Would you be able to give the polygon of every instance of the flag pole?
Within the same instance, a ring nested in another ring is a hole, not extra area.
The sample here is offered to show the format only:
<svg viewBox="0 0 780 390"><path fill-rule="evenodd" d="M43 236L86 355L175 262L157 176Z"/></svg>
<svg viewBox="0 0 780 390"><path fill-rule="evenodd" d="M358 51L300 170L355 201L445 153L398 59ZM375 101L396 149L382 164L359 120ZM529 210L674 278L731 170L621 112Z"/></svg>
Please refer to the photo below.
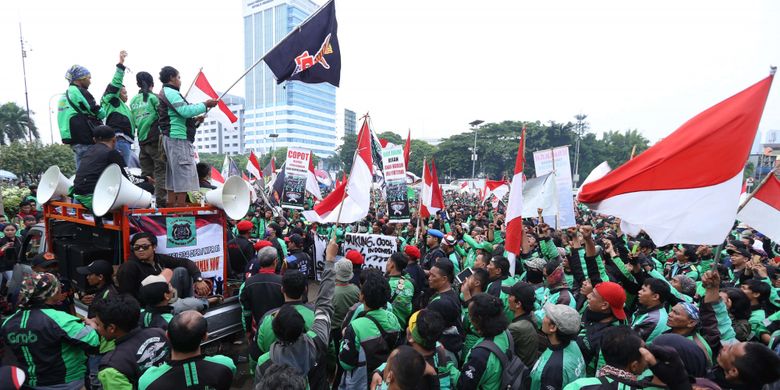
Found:
<svg viewBox="0 0 780 390"><path fill-rule="evenodd" d="M339 210L337 215L336 224L338 226L343 208L343 202L346 197L347 191L346 185L343 193L341 201L339 205ZM353 163L352 167L354 167L359 150L360 144L359 145L360 140L359 139L355 142L357 143L355 151L353 155ZM368 113L362 118L360 119L368 118ZM369 198L371 200L371 193ZM368 191L371 191L370 187ZM358 133L358 138L360 135ZM349 179L348 177L347 183Z"/></svg>
<svg viewBox="0 0 780 390"><path fill-rule="evenodd" d="M264 60L266 56L289 38L295 32L300 30L301 26L305 24L310 20L321 12L325 8L335 0L329 0L324 4L301 23L297 26L292 29L291 31L264 54L252 65L232 84L219 96L217 100L221 100L227 93L262 61Z"/></svg>
<svg viewBox="0 0 780 390"><path fill-rule="evenodd" d="M202 72L203 67L200 67L198 72L196 76L188 88L185 94L184 93L185 99L189 93L194 85L198 77Z"/></svg>
<svg viewBox="0 0 780 390"><path fill-rule="evenodd" d="M418 210L417 208L418 216L418 222L416 231L415 240L419 238L422 221L421 211L423 191L425 186L425 177L424 179L426 162L427 159L425 155L422 167L423 168L422 177L423 178L420 192L418 195Z"/></svg>

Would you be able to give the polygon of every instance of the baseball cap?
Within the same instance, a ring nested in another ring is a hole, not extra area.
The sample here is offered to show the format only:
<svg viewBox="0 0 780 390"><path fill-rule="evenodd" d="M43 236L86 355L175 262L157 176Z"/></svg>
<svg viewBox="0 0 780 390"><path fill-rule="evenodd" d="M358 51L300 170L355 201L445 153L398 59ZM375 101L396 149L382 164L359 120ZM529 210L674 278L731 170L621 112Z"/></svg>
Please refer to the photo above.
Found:
<svg viewBox="0 0 780 390"><path fill-rule="evenodd" d="M289 236L289 241L293 243L298 247L302 247L304 243L304 239L301 235L296 233Z"/></svg>
<svg viewBox="0 0 780 390"><path fill-rule="evenodd" d="M626 320L626 315L623 307L626 300L626 294L624 289L619 284L612 282L601 282L594 287L594 289L609 305L614 316L620 320Z"/></svg>
<svg viewBox="0 0 780 390"><path fill-rule="evenodd" d="M236 225L239 232L246 232L251 230L254 226L251 221L243 220Z"/></svg>
<svg viewBox="0 0 780 390"><path fill-rule="evenodd" d="M353 249L346 252L345 257L346 258L351 261L353 265L361 265L364 263L364 259L362 255L358 251Z"/></svg>
<svg viewBox="0 0 780 390"><path fill-rule="evenodd" d="M53 253L49 252L46 252L41 254L36 255L31 261L31 266L36 267L43 267L45 268L58 263L58 261Z"/></svg>
<svg viewBox="0 0 780 390"><path fill-rule="evenodd" d="M100 275L107 275L110 277L113 273L113 269L112 264L105 260L96 260L86 266L77 267L76 271L80 274L83 275L95 274Z"/></svg>
<svg viewBox="0 0 780 390"><path fill-rule="evenodd" d="M561 304L546 304L544 308L545 315L553 322L562 333L573 336L578 334L581 322L580 316L577 310L569 306Z"/></svg>
<svg viewBox="0 0 780 390"><path fill-rule="evenodd" d="M518 282L511 286L501 288L502 291L514 297L519 301L528 300L535 296L535 290L534 286L529 283L525 282Z"/></svg>
<svg viewBox="0 0 780 390"><path fill-rule="evenodd" d="M456 245L457 241L454 236L450 235L446 235L444 238L443 243L444 243L449 246L453 246Z"/></svg>

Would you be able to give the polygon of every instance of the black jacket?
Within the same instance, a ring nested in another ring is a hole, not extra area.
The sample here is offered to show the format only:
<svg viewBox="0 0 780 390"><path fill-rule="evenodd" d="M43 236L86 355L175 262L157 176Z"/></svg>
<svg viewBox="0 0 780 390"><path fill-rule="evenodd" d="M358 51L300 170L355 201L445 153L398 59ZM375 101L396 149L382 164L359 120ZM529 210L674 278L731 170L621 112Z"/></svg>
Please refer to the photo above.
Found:
<svg viewBox="0 0 780 390"><path fill-rule="evenodd" d="M107 167L112 164L118 164L121 168L125 167L124 159L119 151L110 148L106 145L102 143L97 143L90 146L87 150L86 154L82 157L81 162L76 172L76 176L74 182L74 193L78 195L89 195L94 193L95 186L100 176ZM121 172L126 175L123 168Z"/></svg>
<svg viewBox="0 0 780 390"><path fill-rule="evenodd" d="M228 242L228 256L231 276L242 275L246 270L248 265L254 257L255 253L253 245L248 239L242 236L238 236Z"/></svg>
<svg viewBox="0 0 780 390"><path fill-rule="evenodd" d="M18 254L22 247L22 243L18 237L9 238L4 236L0 238L0 247L4 246L9 242L14 242L13 247L9 248L2 252L0 252L0 271L11 271L16 263L18 259Z"/></svg>
<svg viewBox="0 0 780 390"><path fill-rule="evenodd" d="M141 282L148 276L153 275L159 275L164 268L174 269L180 267L186 268L193 279L201 276L200 270L194 262L188 259L174 257L162 254L155 254L154 263L151 264L141 261L134 257L122 264L117 272L118 290L121 293L127 293L138 299L139 290L141 286Z"/></svg>
<svg viewBox="0 0 780 390"><path fill-rule="evenodd" d="M282 276L272 273L268 273L261 269L260 273L254 275L247 279L242 285L239 292L239 299L242 309L244 331L248 332L256 328L260 323L263 315L270 310L280 307L284 302L284 296L282 292ZM250 342L249 349L250 356L255 360L259 358L260 352L256 342Z"/></svg>
<svg viewBox="0 0 780 390"><path fill-rule="evenodd" d="M162 364L168 354L169 348L165 332L158 328L149 328L145 329L135 328L126 335L116 339L116 346L114 350L109 352L101 359L100 370L113 369L119 372L111 376L121 374L132 384L137 383L142 373L148 368Z"/></svg>

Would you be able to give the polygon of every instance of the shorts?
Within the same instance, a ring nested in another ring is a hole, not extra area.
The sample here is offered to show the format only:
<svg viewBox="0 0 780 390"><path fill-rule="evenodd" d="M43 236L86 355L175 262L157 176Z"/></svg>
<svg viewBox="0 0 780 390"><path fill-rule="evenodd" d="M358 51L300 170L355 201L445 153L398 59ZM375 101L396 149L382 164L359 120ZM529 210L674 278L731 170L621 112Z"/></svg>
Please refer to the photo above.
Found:
<svg viewBox="0 0 780 390"><path fill-rule="evenodd" d="M163 136L163 146L167 157L166 168L165 189L171 191L178 193L197 191L199 190L199 184L194 155L193 145L187 139L175 139L167 136Z"/></svg>

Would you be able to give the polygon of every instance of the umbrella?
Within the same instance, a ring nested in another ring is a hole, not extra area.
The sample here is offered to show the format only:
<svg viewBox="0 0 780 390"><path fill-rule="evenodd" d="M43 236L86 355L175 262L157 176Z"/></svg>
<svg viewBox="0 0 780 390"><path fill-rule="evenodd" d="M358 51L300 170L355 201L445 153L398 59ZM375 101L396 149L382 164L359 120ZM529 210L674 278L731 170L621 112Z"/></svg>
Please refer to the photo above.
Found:
<svg viewBox="0 0 780 390"><path fill-rule="evenodd" d="M11 172L4 170L0 169L0 179L15 180L19 179L18 178L16 175Z"/></svg>

